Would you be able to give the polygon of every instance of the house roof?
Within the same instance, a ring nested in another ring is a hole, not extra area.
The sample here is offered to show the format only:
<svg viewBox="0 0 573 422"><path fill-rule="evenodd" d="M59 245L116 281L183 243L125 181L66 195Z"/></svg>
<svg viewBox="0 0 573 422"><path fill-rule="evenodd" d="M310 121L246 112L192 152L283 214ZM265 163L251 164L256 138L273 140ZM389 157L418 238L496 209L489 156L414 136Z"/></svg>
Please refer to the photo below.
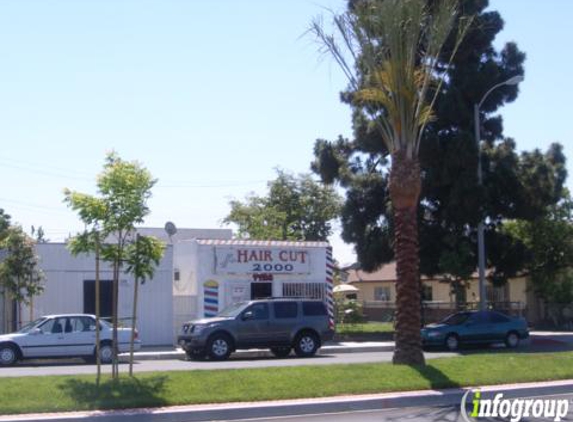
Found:
<svg viewBox="0 0 573 422"><path fill-rule="evenodd" d="M375 282L394 282L397 280L396 269L396 262L390 262L390 263L383 265L377 270L372 272L368 272L355 268L350 267L347 271L348 275L348 283ZM421 280L441 280L446 277L439 275L433 277L429 277L422 275ZM471 277L473 279L478 278L478 274L474 273Z"/></svg>

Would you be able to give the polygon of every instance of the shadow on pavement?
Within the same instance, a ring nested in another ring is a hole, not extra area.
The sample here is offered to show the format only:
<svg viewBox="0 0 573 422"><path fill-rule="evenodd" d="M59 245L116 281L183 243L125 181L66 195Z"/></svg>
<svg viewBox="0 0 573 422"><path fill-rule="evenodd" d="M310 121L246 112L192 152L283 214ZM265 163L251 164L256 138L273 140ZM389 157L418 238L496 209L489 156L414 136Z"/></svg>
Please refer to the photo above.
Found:
<svg viewBox="0 0 573 422"><path fill-rule="evenodd" d="M74 400L79 405L83 408L91 410L96 409L119 409L144 407L157 407L166 405L167 403L161 396L165 390L166 376L156 376L141 379L135 378L122 378L116 382L109 380L102 383L99 387L92 381L86 381L71 379L65 381L63 385L59 387L63 392Z"/></svg>

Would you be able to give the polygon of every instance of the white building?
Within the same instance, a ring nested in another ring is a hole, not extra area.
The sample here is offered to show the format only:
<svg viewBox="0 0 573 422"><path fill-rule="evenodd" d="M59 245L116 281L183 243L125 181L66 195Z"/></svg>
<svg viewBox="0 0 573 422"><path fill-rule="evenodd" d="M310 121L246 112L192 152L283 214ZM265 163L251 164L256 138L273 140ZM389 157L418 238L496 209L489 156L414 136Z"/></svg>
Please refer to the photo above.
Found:
<svg viewBox="0 0 573 422"><path fill-rule="evenodd" d="M173 344L183 322L200 317L213 315L231 303L261 297L309 297L323 299L332 313L332 251L327 242L279 242L231 240L233 231L225 229L180 229L169 237L162 228L139 228L139 234L157 236L167 244L164 256L155 272L153 279L146 281L139 289L137 325L143 346ZM46 276L44 292L33 300L31 307L22 306L22 323L42 315L62 313L95 313L95 256L91 255L72 256L64 243L46 243L37 245L40 267ZM129 325L132 312L134 278L122 272L119 285L119 318ZM111 316L112 286L113 274L110 266L102 262L100 271L102 316Z"/></svg>
<svg viewBox="0 0 573 422"><path fill-rule="evenodd" d="M43 315L63 313L95 313L95 255L71 255L64 243L43 243L36 246L41 268L45 275L44 292L32 300L32 314L27 306L22 306L22 322L26 322L31 314L35 318ZM165 248L164 256L156 270L153 278L145 282L139 289L137 325L143 345L165 345L173 343L173 332L164 328L173 326L172 266L173 258L173 249L170 245ZM119 282L118 318L127 325L131 324L133 298L134 277L121 272ZM102 261L100 270L101 290L101 313L103 317L111 317L112 288L113 272L110 266Z"/></svg>
<svg viewBox="0 0 573 422"><path fill-rule="evenodd" d="M193 318L214 315L225 307L235 302L264 297L309 297L325 300L332 312L332 251L327 242L302 242L256 241L209 239L196 239L188 241L181 241L176 245L174 258L178 279L175 283L175 301L189 305L180 308L176 319L180 322Z"/></svg>

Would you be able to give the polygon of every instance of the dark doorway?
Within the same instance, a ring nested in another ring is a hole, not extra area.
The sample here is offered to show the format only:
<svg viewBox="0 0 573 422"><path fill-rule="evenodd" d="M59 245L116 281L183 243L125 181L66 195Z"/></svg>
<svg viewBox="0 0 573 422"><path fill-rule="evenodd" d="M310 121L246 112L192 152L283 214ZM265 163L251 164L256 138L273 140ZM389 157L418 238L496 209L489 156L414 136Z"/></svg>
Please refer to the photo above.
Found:
<svg viewBox="0 0 573 422"><path fill-rule="evenodd" d="M272 297L272 283L268 283L258 282L256 284L254 281L251 285L251 299L269 298Z"/></svg>
<svg viewBox="0 0 573 422"><path fill-rule="evenodd" d="M110 318L112 314L113 284L113 280L100 280L100 316L104 318ZM95 314L95 280L84 280L84 313L89 314Z"/></svg>

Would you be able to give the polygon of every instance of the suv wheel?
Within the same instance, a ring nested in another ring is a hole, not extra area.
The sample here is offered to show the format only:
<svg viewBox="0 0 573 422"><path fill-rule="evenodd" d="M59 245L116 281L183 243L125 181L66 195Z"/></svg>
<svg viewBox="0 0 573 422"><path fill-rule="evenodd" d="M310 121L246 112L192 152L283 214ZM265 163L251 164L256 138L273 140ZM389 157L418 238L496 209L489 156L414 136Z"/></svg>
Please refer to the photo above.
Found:
<svg viewBox="0 0 573 422"><path fill-rule="evenodd" d="M223 334L216 334L208 341L207 352L210 358L214 360L226 360L230 356L231 352L231 341L227 335Z"/></svg>
<svg viewBox="0 0 573 422"><path fill-rule="evenodd" d="M0 346L0 366L10 366L16 363L18 359L18 352L15 347L9 344Z"/></svg>
<svg viewBox="0 0 573 422"><path fill-rule="evenodd" d="M315 355L319 347L319 342L317 337L314 333L308 332L304 332L296 338L294 349L297 356L302 357L310 357Z"/></svg>
<svg viewBox="0 0 573 422"><path fill-rule="evenodd" d="M282 358L286 357L290 354L291 348L292 347L285 346L283 347L274 347L270 348L271 353L276 357L278 358Z"/></svg>

